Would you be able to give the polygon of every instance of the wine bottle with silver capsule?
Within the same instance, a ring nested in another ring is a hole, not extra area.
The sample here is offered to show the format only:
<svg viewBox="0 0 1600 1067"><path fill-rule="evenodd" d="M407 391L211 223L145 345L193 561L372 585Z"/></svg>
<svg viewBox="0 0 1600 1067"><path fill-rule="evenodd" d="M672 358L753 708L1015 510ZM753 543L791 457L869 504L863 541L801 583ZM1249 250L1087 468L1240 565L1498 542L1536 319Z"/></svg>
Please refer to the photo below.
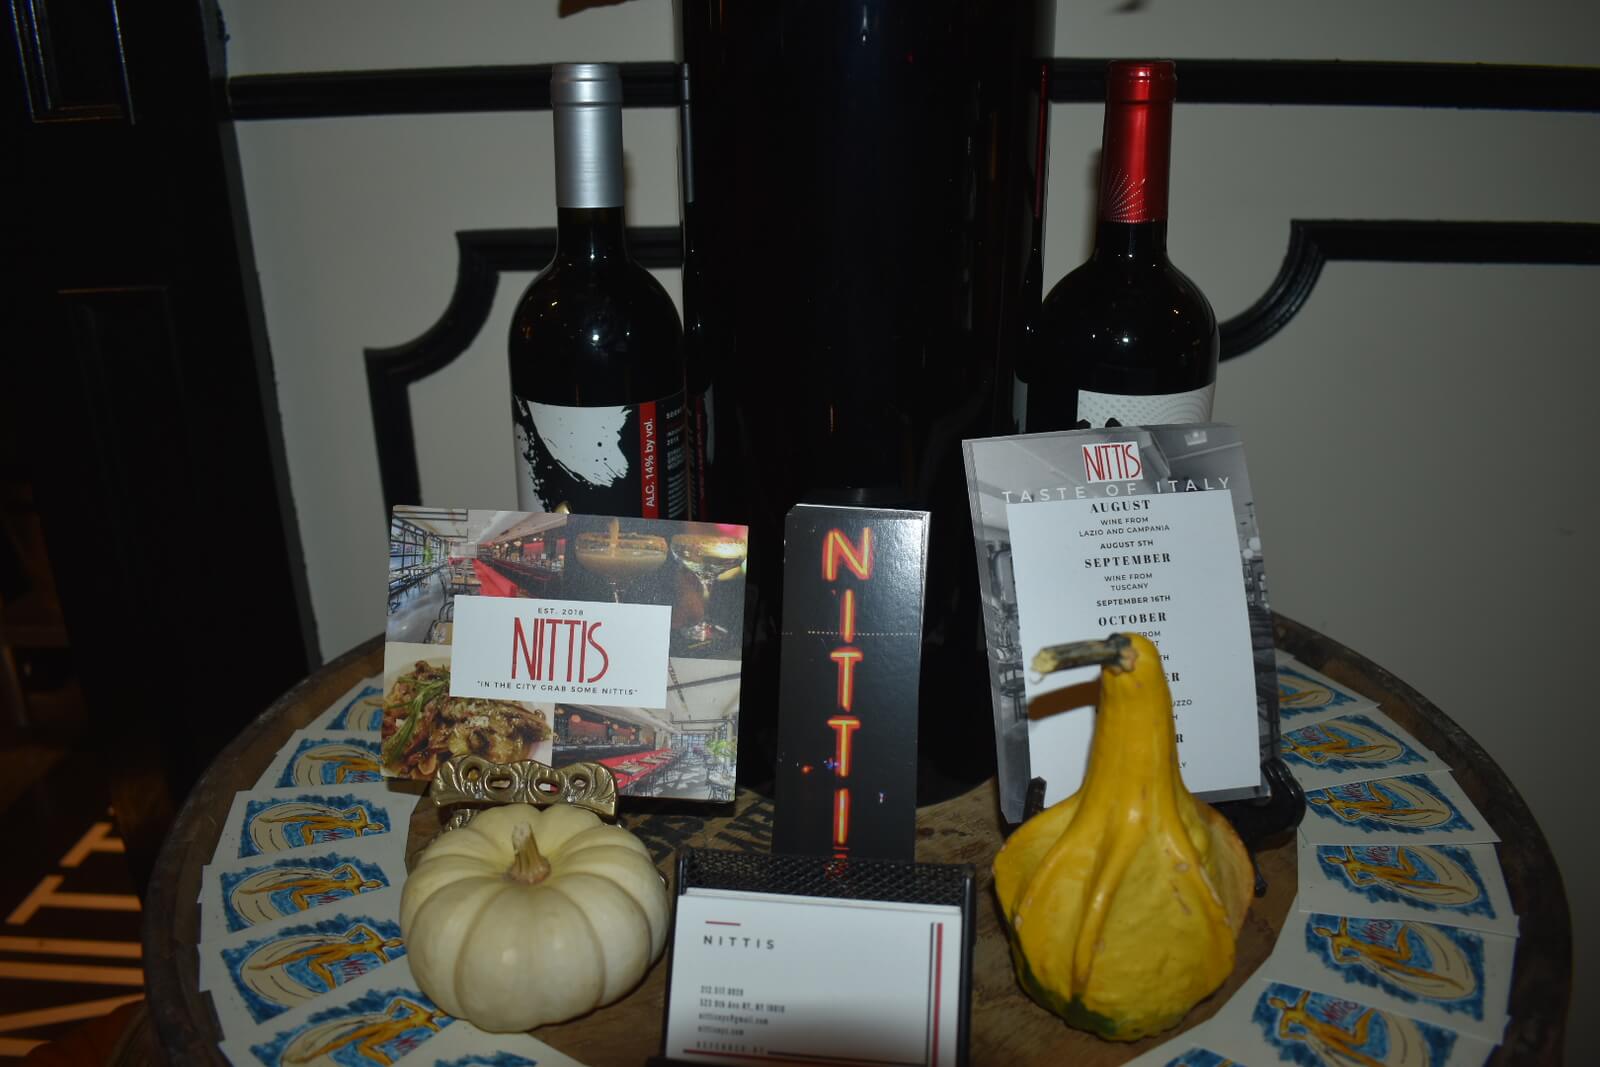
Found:
<svg viewBox="0 0 1600 1067"><path fill-rule="evenodd" d="M513 311L509 341L518 507L529 511L569 510L578 513L681 519L689 516L682 327L669 294L628 252L625 225L620 76L615 65L563 64L553 68L551 83L557 199L557 247L553 260L530 284Z"/></svg>

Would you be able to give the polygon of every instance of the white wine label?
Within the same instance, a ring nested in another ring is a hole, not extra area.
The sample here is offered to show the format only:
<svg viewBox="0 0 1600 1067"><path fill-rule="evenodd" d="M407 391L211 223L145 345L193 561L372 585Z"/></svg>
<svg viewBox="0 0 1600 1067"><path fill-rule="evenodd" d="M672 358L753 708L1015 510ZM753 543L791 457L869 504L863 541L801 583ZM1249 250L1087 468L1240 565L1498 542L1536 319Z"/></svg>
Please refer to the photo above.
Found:
<svg viewBox="0 0 1600 1067"><path fill-rule="evenodd" d="M1118 425L1135 426L1206 422L1211 418L1215 387L1214 383L1198 389L1180 393L1145 395L1111 394L1082 390L1078 392L1077 417L1080 422L1086 420L1090 428L1103 428L1114 419Z"/></svg>
<svg viewBox="0 0 1600 1067"><path fill-rule="evenodd" d="M682 393L661 400L633 405L583 407L540 403L513 396L513 408L519 509L534 512L556 511L563 504L573 513L631 515L649 518L682 519L688 516L688 475L685 452L686 412Z"/></svg>

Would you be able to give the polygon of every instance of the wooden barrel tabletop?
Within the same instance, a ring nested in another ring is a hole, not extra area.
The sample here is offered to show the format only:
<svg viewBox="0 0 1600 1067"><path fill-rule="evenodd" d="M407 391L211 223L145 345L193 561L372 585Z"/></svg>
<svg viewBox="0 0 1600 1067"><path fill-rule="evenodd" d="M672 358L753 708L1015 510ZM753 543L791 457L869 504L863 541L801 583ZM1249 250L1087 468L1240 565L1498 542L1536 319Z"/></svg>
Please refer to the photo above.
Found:
<svg viewBox="0 0 1600 1067"><path fill-rule="evenodd" d="M209 995L197 987L200 872L211 857L235 792L249 789L287 739L358 681L381 671L382 640L374 638L318 670L262 714L219 756L188 798L165 844L146 894L144 944L148 1020L119 1063L225 1064L217 1046L221 1035ZM1384 669L1310 629L1280 616L1277 621L1277 646L1383 706L1384 711L1447 761L1470 798L1486 813L1501 836L1500 855L1513 905L1522 919L1507 1031L1492 1063L1559 1063L1571 970L1569 918L1561 878L1544 838L1520 796L1482 748L1420 694ZM1002 841L996 786L992 780L963 795L918 811L918 860L972 864L978 872L978 930L972 982L971 1061L976 1065L1117 1065L1179 1031L1131 1044L1111 1043L1071 1029L1027 999L1017 986L992 891L989 866ZM536 1031L537 1037L593 1067L638 1067L660 1050L667 967L660 963L626 999L582 1018ZM741 789L731 815L624 815L622 823L643 838L666 875L679 846L767 849L775 812L771 800ZM1293 838L1257 856L1269 890L1253 903L1241 936L1236 970L1222 989L1190 1013L1185 1029L1212 1016L1268 956L1296 892L1297 859ZM407 851L419 851L438 824L431 802L422 801L413 820Z"/></svg>

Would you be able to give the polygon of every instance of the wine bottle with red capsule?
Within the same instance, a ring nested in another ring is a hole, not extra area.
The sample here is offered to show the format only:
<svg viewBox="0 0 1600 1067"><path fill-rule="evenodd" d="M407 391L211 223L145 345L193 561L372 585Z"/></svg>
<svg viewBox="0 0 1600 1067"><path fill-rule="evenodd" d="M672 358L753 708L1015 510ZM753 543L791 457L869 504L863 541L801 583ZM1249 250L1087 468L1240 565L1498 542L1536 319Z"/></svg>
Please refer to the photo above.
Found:
<svg viewBox="0 0 1600 1067"><path fill-rule="evenodd" d="M1088 260L1063 278L1046 297L1019 364L1015 408L1021 432L1115 425L1146 425L1208 421L1211 416L1220 341L1215 314L1201 290L1169 261L1167 250L1168 204L1172 118L1176 89L1175 64L1164 61L1113 61L1108 68L1097 224L1093 251Z"/></svg>

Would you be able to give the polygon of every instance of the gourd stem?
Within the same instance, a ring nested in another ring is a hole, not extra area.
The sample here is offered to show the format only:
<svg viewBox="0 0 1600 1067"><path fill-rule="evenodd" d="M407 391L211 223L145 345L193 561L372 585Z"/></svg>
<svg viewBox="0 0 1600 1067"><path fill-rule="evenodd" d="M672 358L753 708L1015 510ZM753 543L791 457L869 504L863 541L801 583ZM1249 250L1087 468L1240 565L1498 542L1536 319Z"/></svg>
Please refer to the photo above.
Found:
<svg viewBox="0 0 1600 1067"><path fill-rule="evenodd" d="M513 839L515 852L512 864L505 874L509 880L528 885L538 884L550 874L551 868L549 861L542 855L537 846L534 833L528 828L524 827L519 829Z"/></svg>
<svg viewBox="0 0 1600 1067"><path fill-rule="evenodd" d="M1105 640L1086 640L1042 648L1035 655L1031 664L1033 670L1043 674L1092 665L1116 665L1125 671L1132 668L1131 643L1125 635L1113 634Z"/></svg>

